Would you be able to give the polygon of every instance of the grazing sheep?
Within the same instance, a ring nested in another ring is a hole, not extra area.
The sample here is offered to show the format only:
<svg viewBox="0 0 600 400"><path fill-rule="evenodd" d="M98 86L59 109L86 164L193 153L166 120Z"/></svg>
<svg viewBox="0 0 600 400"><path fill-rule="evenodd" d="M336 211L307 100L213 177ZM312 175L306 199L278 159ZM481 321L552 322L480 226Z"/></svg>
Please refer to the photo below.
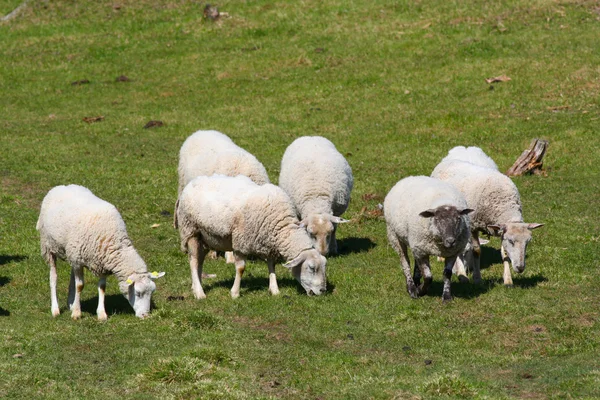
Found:
<svg viewBox="0 0 600 400"><path fill-rule="evenodd" d="M531 230L541 227L543 224L523 222L521 201L517 187L510 178L500 172L494 162L480 149L476 147L465 148L461 146L451 149L447 157L436 166L431 176L450 183L457 187L465 197L470 208L474 209L471 219L471 244L465 255L473 272L473 280L477 283L481 282L480 263L480 251L479 231L500 236L502 241L501 250L504 266L504 284L509 286L513 284L510 269L510 260L514 270L521 274L525 268L526 246L532 237ZM461 262L457 263L458 273L462 275L467 274Z"/></svg>
<svg viewBox="0 0 600 400"><path fill-rule="evenodd" d="M262 164L253 155L237 145L225 134L213 130L201 131L196 132L188 137L183 144L180 151L178 170L179 178L178 196L189 181L198 176L209 176L215 174L220 174L230 176L245 175L259 185L270 183L267 172ZM228 263L234 263L233 255L228 252L225 257ZM216 253L212 252L210 258L216 258ZM205 278L210 276L205 274Z"/></svg>
<svg viewBox="0 0 600 400"><path fill-rule="evenodd" d="M193 179L198 176L207 176L218 174L230 176L245 175L258 185L269 184L268 175L263 165L251 154L237 145L225 134L213 130L201 131L196 132L187 138L180 149L178 170L179 178L178 195L182 192L183 188Z"/></svg>
<svg viewBox="0 0 600 400"><path fill-rule="evenodd" d="M99 320L106 320L107 316L104 306L104 300L107 275L114 274L119 281L119 288L134 309L136 316L143 318L150 312L151 296L157 287L152 280L164 275L164 273L148 273L146 265L134 248L127 234L125 225L117 209L111 204L97 197L89 189L76 185L53 187L44 198L36 228L40 233L41 252L50 267L51 309L53 317L60 314L56 290L57 279L56 258L66 260L72 267L69 289L68 304L72 312L72 319L81 318L80 294L84 286L83 266L99 276L98 290L99 294L97 313Z"/></svg>
<svg viewBox="0 0 600 400"><path fill-rule="evenodd" d="M296 139L286 150L282 159L279 186L286 191L292 200L299 216L320 253L324 255L337 253L337 244L335 236L337 224L349 222L339 217L346 211L349 204L353 181L352 170L343 155L339 153L333 143L327 139L319 136L310 137L306 136Z"/></svg>
<svg viewBox="0 0 600 400"><path fill-rule="evenodd" d="M401 263L406 278L408 294L413 298L426 294L432 279L429 261L429 255L437 255L445 258L443 297L444 302L451 300L450 283L452 268L459 253L464 249L469 237L469 219L467 214L472 212L461 193L452 185L429 177L417 176L402 179L391 189L384 201L384 209L388 238L395 251L399 254ZM414 277L411 277L410 264L406 247L411 249L415 261L414 270ZM423 275L424 283L417 288Z"/></svg>
<svg viewBox="0 0 600 400"><path fill-rule="evenodd" d="M245 268L245 257L252 255L266 259L269 270L269 291L274 295L279 293L275 273L275 262L280 256L289 261L284 266L288 267L293 275L301 284L308 294L323 294L326 289L326 259L315 250L306 231L300 227L290 199L281 188L270 184L258 185L245 176L230 177L221 175L214 175L209 177L203 176L196 177L184 188L176 204L175 223L179 230L182 249L188 253L192 278L192 288L196 298L201 299L206 297L200 281L204 259L208 250L232 251L235 259L236 275L230 295L234 298L239 297L241 278Z"/></svg>

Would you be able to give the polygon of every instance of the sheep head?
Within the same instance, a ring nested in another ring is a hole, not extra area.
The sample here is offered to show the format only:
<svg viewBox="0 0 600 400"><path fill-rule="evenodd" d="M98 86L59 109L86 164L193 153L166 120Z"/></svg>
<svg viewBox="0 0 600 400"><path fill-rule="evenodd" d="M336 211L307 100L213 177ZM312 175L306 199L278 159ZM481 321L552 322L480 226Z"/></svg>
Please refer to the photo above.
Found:
<svg viewBox="0 0 600 400"><path fill-rule="evenodd" d="M525 262L526 248L532 237L531 231L544 225L543 224L535 223L519 223L513 222L509 223L489 225L486 227L496 236L500 236L502 241L502 245L511 261L514 271L521 274L525 269Z"/></svg>

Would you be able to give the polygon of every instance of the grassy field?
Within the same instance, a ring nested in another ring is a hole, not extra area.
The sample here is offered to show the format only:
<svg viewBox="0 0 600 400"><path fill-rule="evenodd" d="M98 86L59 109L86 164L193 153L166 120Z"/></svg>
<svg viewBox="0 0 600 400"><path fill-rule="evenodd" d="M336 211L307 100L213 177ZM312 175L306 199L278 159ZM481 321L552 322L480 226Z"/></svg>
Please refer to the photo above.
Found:
<svg viewBox="0 0 600 400"><path fill-rule="evenodd" d="M600 398L600 217L600 135L600 3L596 1L394 1L390 0L222 1L216 5L229 15L215 22L203 19L204 3L191 1L55 1L31 1L18 17L0 25L0 398L54 398L268 399L591 398ZM338 229L342 255L328 259L329 295L308 298L284 267L277 266L281 296L269 297L266 263L254 261L247 267L239 300L229 298L235 270L222 259L207 261L206 269L219 275L205 284L207 300L193 299L187 257L179 251L178 236L171 223L177 188L177 153L185 137L199 129L219 129L258 157L276 183L283 150L299 135L322 135L332 140L351 163L355 180L352 203L345 216L353 220ZM387 243L384 221L372 212L397 180L409 175L428 174L453 145L480 145L505 171L536 136L551 142L544 164L548 175L514 178L521 193L526 221L545 223L529 246L526 272L514 277L514 289L503 288L498 238L483 247L483 285L453 281L454 302L441 304L442 264L432 259L434 282L428 296L414 301L407 295L397 256ZM83 297L83 319L73 322L66 307L69 266L59 263L59 298L63 314L51 318L47 267L41 257L35 225L42 197L52 186L69 183L82 184L119 208L133 242L151 269L168 273L157 285L153 315L144 321L136 318L113 278L108 278L107 323L96 321L96 278L89 274ZM11 12L21 0L0 0L0 16ZM504 74L513 80L489 85L484 79ZM165 126L143 129L149 120L161 120ZM88 123L82 119L102 116L101 121Z"/></svg>

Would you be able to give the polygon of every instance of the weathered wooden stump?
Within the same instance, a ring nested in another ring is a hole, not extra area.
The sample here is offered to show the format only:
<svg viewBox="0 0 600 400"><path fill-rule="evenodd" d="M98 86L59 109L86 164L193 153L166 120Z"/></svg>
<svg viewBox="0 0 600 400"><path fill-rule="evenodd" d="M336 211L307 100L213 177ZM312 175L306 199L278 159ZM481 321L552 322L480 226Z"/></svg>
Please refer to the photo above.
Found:
<svg viewBox="0 0 600 400"><path fill-rule="evenodd" d="M548 141L541 139L533 139L530 145L529 149L524 150L523 152L515 162L508 170L506 174L509 176L520 176L529 173L546 175L546 172L542 170L543 161L542 160L547 150L549 143Z"/></svg>

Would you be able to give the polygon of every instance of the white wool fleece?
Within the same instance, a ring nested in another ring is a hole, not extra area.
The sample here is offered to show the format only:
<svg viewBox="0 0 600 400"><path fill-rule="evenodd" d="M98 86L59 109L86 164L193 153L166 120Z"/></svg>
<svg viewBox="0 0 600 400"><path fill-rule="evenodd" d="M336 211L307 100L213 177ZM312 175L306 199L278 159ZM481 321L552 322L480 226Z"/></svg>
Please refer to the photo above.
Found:
<svg viewBox="0 0 600 400"><path fill-rule="evenodd" d="M518 189L511 179L494 168L490 168L470 163L472 162L455 160L443 161L437 165L431 176L450 183L457 187L464 195L470 208L476 210L470 215L471 221L471 230L487 232L487 226L501 222L505 223L512 222L523 222L521 202Z"/></svg>
<svg viewBox="0 0 600 400"><path fill-rule="evenodd" d="M452 250L453 254L447 253L445 248L432 237L428 228L432 220L419 216L421 212L439 207L444 205L453 206L460 210L467 209L467 203L462 194L452 185L426 176L415 176L402 179L392 188L386 197L384 203L385 219L388 226L396 235L400 241L408 245L417 259L428 255L435 255L444 257L455 256L457 252L456 248L461 248L465 246L469 237L469 229L464 229L462 237L457 238L457 246ZM462 216L463 222L468 228L469 216Z"/></svg>
<svg viewBox="0 0 600 400"><path fill-rule="evenodd" d="M237 145L226 135L217 131L210 130L208 131L198 131L187 138L180 150L178 171L179 179L179 185L178 194L194 178L201 175L208 176L215 174L220 174L230 176L243 175L248 176L251 180L260 185L269 183L268 175L263 165L251 154Z"/></svg>
<svg viewBox="0 0 600 400"><path fill-rule="evenodd" d="M329 214L340 217L346 210L350 201L350 196L353 186L353 178L350 166L342 154L338 152L334 144L326 138L318 136L305 136L297 139L287 148L282 159L279 180L279 184L291 198L300 216L304 218L310 214Z"/></svg>
<svg viewBox="0 0 600 400"><path fill-rule="evenodd" d="M304 250L313 248L310 239L303 229L298 228L298 221L288 196L279 187L269 184L259 186L245 176L230 177L218 175L208 177L200 176L191 181L185 188L179 198L176 213L176 223L179 229L182 249L186 250L188 240L199 232L202 238L211 249L225 251L234 250L245 255L254 255L266 258L277 258L281 256L290 261Z"/></svg>
<svg viewBox="0 0 600 400"><path fill-rule="evenodd" d="M498 170L496 163L486 154L485 154L481 148L473 146L469 147L460 146L456 146L450 150L448 154L442 161L442 163L451 161L456 160L461 161L468 162L472 164L493 169Z"/></svg>

